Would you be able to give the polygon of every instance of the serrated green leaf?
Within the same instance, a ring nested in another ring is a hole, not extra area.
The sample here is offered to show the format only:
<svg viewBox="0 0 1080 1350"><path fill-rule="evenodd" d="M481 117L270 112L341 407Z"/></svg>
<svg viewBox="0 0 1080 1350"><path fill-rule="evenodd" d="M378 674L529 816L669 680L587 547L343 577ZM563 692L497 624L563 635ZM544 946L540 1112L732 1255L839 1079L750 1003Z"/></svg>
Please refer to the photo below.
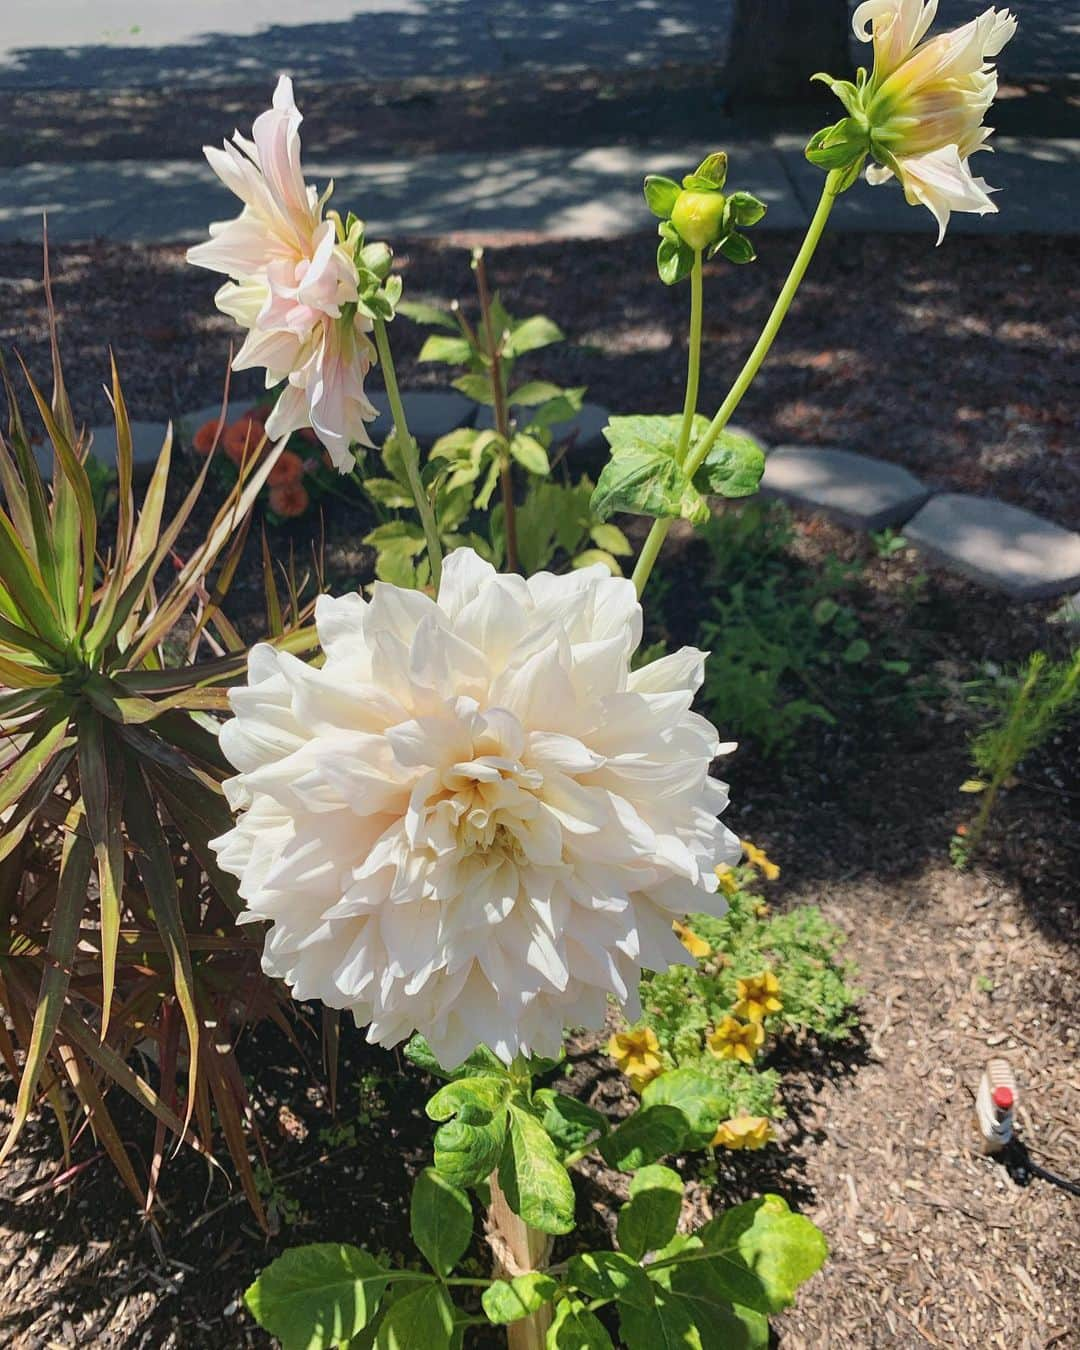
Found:
<svg viewBox="0 0 1080 1350"><path fill-rule="evenodd" d="M686 1147L705 1147L715 1134L720 1120L726 1115L728 1103L718 1080L695 1069L683 1067L671 1070L661 1074L646 1085L642 1092L642 1106L648 1108L664 1106L677 1108L684 1117L686 1129L685 1142Z"/></svg>
<svg viewBox="0 0 1080 1350"><path fill-rule="evenodd" d="M507 1102L511 1088L509 1078L490 1076L462 1078L448 1084L429 1100L425 1111L432 1120L447 1122L436 1131L434 1160L437 1171L455 1186L468 1186L484 1180L499 1164L507 1140Z"/></svg>
<svg viewBox="0 0 1080 1350"><path fill-rule="evenodd" d="M557 1281L542 1272L534 1271L513 1278L511 1281L497 1280L484 1291L481 1300L483 1310L491 1323L501 1325L511 1323L531 1314L553 1299L559 1288Z"/></svg>
<svg viewBox="0 0 1080 1350"><path fill-rule="evenodd" d="M546 449L536 438L518 431L510 440L509 450L512 457L530 473L539 476L546 476L551 471Z"/></svg>
<svg viewBox="0 0 1080 1350"><path fill-rule="evenodd" d="M757 492L765 467L765 454L760 445L749 435L727 430L720 432L693 480L696 488L703 493L712 493L731 499L745 497Z"/></svg>
<svg viewBox="0 0 1080 1350"><path fill-rule="evenodd" d="M538 349L564 339L564 334L554 322L544 316L534 316L512 325L504 347L504 352L511 357L518 357L529 351Z"/></svg>
<svg viewBox="0 0 1080 1350"><path fill-rule="evenodd" d="M575 1195L569 1175L558 1156L554 1144L537 1118L523 1105L512 1099L509 1104L509 1127L498 1169L499 1183L512 1210L530 1226L546 1233L559 1234L570 1232L574 1228Z"/></svg>
<svg viewBox="0 0 1080 1350"><path fill-rule="evenodd" d="M451 1350L455 1336L454 1327L455 1313L454 1306L446 1289L438 1283L431 1283L396 1300L389 1308L381 1321L375 1342L377 1350Z"/></svg>
<svg viewBox="0 0 1080 1350"><path fill-rule="evenodd" d="M644 447L622 448L615 452L602 471L591 499L591 511L603 521L618 511L658 518L685 518L696 524L703 524L710 516L708 505L671 455Z"/></svg>
<svg viewBox="0 0 1080 1350"><path fill-rule="evenodd" d="M420 362L437 362L453 365L461 365L467 363L473 355L472 344L464 337L452 337L435 334L426 339L417 358Z"/></svg>
<svg viewBox="0 0 1080 1350"><path fill-rule="evenodd" d="M647 175L644 181L643 189L645 200L653 214L661 218L669 218L680 191L679 183L660 175Z"/></svg>
<svg viewBox="0 0 1080 1350"><path fill-rule="evenodd" d="M659 1105L646 1109L639 1109L599 1142L598 1150L607 1163L621 1171L633 1171L681 1150L687 1131L687 1120L680 1110L671 1105Z"/></svg>
<svg viewBox="0 0 1080 1350"><path fill-rule="evenodd" d="M766 1314L778 1312L792 1304L798 1287L819 1270L829 1253L825 1237L810 1220L792 1212L781 1196L765 1195L730 1209L698 1231L706 1250L717 1255L721 1260L702 1263L730 1275L733 1267L741 1266L754 1280L760 1292L754 1300L744 1295L737 1298L740 1303Z"/></svg>
<svg viewBox="0 0 1080 1350"><path fill-rule="evenodd" d="M634 1176L629 1186L629 1199L619 1212L617 1227L618 1244L621 1250L636 1260L643 1258L647 1253L664 1247L675 1234L682 1207L683 1184L679 1174L659 1164L642 1167Z"/></svg>
<svg viewBox="0 0 1080 1350"><path fill-rule="evenodd" d="M554 1321L548 1330L545 1344L548 1350L614 1350L610 1337L598 1318L577 1300L565 1299L558 1306Z"/></svg>
<svg viewBox="0 0 1080 1350"><path fill-rule="evenodd" d="M449 1275L468 1247L472 1234L473 1219L471 1203L467 1194L449 1182L435 1169L427 1168L418 1175L412 1191L410 1214L411 1234L417 1246L437 1275L444 1277Z"/></svg>
<svg viewBox="0 0 1080 1350"><path fill-rule="evenodd" d="M281 1342L282 1350L317 1350L345 1346L374 1316L386 1285L386 1271L369 1254L350 1244L320 1243L289 1249L262 1272L246 1292L243 1300L256 1321Z"/></svg>

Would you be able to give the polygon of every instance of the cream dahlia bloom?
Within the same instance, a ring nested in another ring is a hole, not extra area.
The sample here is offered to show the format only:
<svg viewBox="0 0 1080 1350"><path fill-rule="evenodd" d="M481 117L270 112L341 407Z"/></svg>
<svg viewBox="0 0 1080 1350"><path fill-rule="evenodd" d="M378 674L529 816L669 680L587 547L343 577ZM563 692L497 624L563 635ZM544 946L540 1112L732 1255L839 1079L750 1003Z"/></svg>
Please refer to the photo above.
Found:
<svg viewBox="0 0 1080 1350"><path fill-rule="evenodd" d="M869 125L872 151L879 163L867 169L868 182L877 185L897 175L909 203L926 205L938 221L940 244L952 210L980 214L996 212L987 182L971 174L968 157L985 146L991 130L982 123L997 91L997 77L991 63L1014 34L1018 23L1007 10L989 9L962 27L924 41L937 9L937 0L866 0L855 9L853 24L859 40L873 43L875 69L861 99Z"/></svg>
<svg viewBox="0 0 1080 1350"><path fill-rule="evenodd" d="M305 183L300 158L300 114L295 105L291 80L283 76L278 83L271 108L255 120L251 142L235 132L234 143L203 151L218 177L245 204L239 218L210 225L210 240L188 250L188 261L233 278L216 293L217 306L247 330L247 337L232 364L236 370L265 366L267 387L289 381L266 424L267 435L275 440L311 425L341 472L352 469L351 443L372 444L364 425L378 414L364 394L364 379L374 359L370 320L356 311L358 273L355 261L339 239L336 221L322 218L326 198Z"/></svg>
<svg viewBox="0 0 1080 1350"><path fill-rule="evenodd" d="M728 791L707 772L722 747L713 726L689 709L703 672L703 653L687 648L631 673L629 660L641 637L641 611L632 585L598 565L565 575L502 576L467 548L446 557L438 598L376 582L370 603L357 594L320 598L315 616L326 662L319 669L263 644L251 652L248 685L230 692L235 717L222 728L222 748L239 773L225 785L237 825L214 843L220 865L239 879L246 921L269 921L262 966L291 985L296 996L352 1011L372 1042L394 1045L418 1029L448 1067L485 1043L507 1061L519 1052L555 1055L566 1025L601 1026L609 995L637 1018L639 972L690 961L671 921L691 911L724 912L713 868L739 856L738 840L717 820Z"/></svg>

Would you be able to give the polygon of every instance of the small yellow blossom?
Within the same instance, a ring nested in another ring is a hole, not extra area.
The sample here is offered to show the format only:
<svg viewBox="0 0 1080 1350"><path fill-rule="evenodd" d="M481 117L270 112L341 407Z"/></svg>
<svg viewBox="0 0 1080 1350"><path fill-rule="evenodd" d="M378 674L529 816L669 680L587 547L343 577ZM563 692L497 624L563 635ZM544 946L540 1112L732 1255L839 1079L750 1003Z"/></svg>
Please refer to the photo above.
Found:
<svg viewBox="0 0 1080 1350"><path fill-rule="evenodd" d="M712 951L710 945L697 935L690 928L678 921L674 921L672 927L679 939L690 955L696 959L702 959L708 957Z"/></svg>
<svg viewBox="0 0 1080 1350"><path fill-rule="evenodd" d="M638 1092L650 1081L661 1073L663 1069L659 1043L655 1034L651 1029L644 1027L613 1034L608 1042L607 1052L619 1068L629 1079L634 1090Z"/></svg>
<svg viewBox="0 0 1080 1350"><path fill-rule="evenodd" d="M741 843L748 863L758 869L768 881L775 881L780 875L780 867L770 860L765 852L750 841L743 839Z"/></svg>
<svg viewBox="0 0 1080 1350"><path fill-rule="evenodd" d="M741 1112L725 1121L721 1122L712 1141L713 1147L723 1147L734 1150L759 1150L775 1138L769 1119L762 1117L753 1117Z"/></svg>
<svg viewBox="0 0 1080 1350"><path fill-rule="evenodd" d="M729 1015L722 1019L707 1040L710 1051L719 1059L735 1059L747 1065L752 1065L756 1051L765 1041L764 1027L758 1022L745 1023Z"/></svg>
<svg viewBox="0 0 1080 1350"><path fill-rule="evenodd" d="M722 866L715 869L720 889L729 898L735 897L739 891L739 885L737 877L733 869L729 866Z"/></svg>
<svg viewBox="0 0 1080 1350"><path fill-rule="evenodd" d="M780 986L777 977L770 971L766 971L759 975L737 980L736 988L737 1000L733 1008L734 1016L756 1023L763 1022L767 1015L780 1011L783 1005L780 996Z"/></svg>

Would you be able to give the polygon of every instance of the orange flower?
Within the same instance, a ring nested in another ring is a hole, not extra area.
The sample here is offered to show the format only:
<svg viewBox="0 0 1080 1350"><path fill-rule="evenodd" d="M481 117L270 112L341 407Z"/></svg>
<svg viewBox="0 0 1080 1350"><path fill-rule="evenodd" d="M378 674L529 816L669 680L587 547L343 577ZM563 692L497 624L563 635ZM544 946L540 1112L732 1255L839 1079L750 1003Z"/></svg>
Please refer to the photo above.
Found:
<svg viewBox="0 0 1080 1350"><path fill-rule="evenodd" d="M710 1051L718 1058L736 1060L748 1066L753 1064L755 1053L764 1043L765 1035L763 1026L758 1022L743 1023L728 1014L718 1024L706 1042Z"/></svg>
<svg viewBox="0 0 1080 1350"><path fill-rule="evenodd" d="M277 487L298 484L302 481L304 473L304 462L297 454L286 449L282 451L270 472L267 478L267 485L272 489Z"/></svg>
<svg viewBox="0 0 1080 1350"><path fill-rule="evenodd" d="M734 898L739 892L739 883L736 873L729 865L715 868L720 890L730 898Z"/></svg>
<svg viewBox="0 0 1080 1350"><path fill-rule="evenodd" d="M205 456L209 454L218 440L218 429L220 419L214 418L204 423L195 433L191 441L191 446L198 454Z"/></svg>
<svg viewBox="0 0 1080 1350"><path fill-rule="evenodd" d="M676 935L691 956L696 959L702 959L708 957L712 951L710 945L687 926L678 921L673 921L672 927Z"/></svg>
<svg viewBox="0 0 1080 1350"><path fill-rule="evenodd" d="M780 996L780 984L774 973L767 970L758 975L737 980L736 988L737 1000L733 1008L734 1016L753 1022L763 1022L768 1015L781 1011L783 1005Z"/></svg>
<svg viewBox="0 0 1080 1350"><path fill-rule="evenodd" d="M239 466L243 460L252 460L265 435L262 424L258 418L246 413L227 427L222 438L222 442L229 459Z"/></svg>
<svg viewBox="0 0 1080 1350"><path fill-rule="evenodd" d="M300 482L294 482L277 486L270 489L268 500L270 509L281 518L290 519L302 516L307 510L310 504L309 494Z"/></svg>

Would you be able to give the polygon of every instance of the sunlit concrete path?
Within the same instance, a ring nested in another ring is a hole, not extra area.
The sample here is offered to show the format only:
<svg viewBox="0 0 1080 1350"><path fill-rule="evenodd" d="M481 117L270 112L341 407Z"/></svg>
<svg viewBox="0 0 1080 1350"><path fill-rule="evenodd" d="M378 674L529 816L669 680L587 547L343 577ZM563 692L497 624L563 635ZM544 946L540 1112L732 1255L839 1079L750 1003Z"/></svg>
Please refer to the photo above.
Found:
<svg viewBox="0 0 1080 1350"><path fill-rule="evenodd" d="M184 84L231 84L267 80L284 68L305 79L386 80L406 77L504 73L519 68L571 68L622 69L674 62L721 62L734 0L301 0L254 0L242 5L226 0L5 0L0 11L0 89L62 88L104 90ZM1002 68L1005 78L1077 78L1080 71L1080 13L1075 0L1011 0L1021 20L1019 33L1004 54ZM944 26L962 22L986 7L987 0L941 0L939 15Z"/></svg>
<svg viewBox="0 0 1080 1350"><path fill-rule="evenodd" d="M363 215L373 236L534 233L552 237L618 237L654 224L640 194L645 173L679 174L712 148L704 145L531 149L512 154L445 155L307 164L308 176L319 185L334 179L336 202ZM103 239L134 243L187 242L204 237L209 222L235 215L236 204L202 161L121 161L28 164L0 171L0 242L40 239L42 213L48 212L50 238L57 242ZM1001 137L984 171L1000 189L1000 214L983 218L954 214L951 232L1080 234L1080 140ZM758 228L799 229L809 222L823 175L805 161L801 138L781 134L727 143L740 180L766 202L769 214ZM907 206L895 184L872 189L862 182L842 197L834 212L833 229L936 233L929 212Z"/></svg>

